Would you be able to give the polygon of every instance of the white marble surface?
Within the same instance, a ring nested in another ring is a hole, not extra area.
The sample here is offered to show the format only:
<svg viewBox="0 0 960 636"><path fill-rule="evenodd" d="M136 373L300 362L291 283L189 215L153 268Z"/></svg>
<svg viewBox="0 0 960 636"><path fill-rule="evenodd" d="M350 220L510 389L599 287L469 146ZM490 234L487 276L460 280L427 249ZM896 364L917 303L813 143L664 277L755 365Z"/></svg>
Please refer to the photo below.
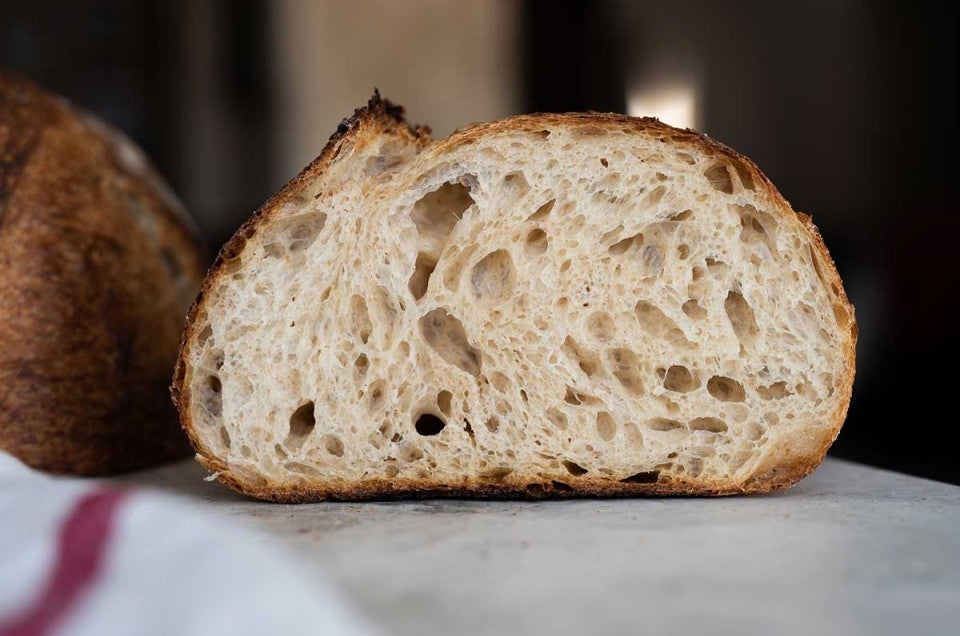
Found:
<svg viewBox="0 0 960 636"><path fill-rule="evenodd" d="M464 500L349 504L278 505L245 500L219 484L203 482L204 470L190 462L139 474L128 479L192 501L192 505L258 528L265 542L282 542L328 573L386 633L427 635L598 634L960 634L960 488L830 459L815 474L786 493L744 498L550 501L535 503Z"/></svg>

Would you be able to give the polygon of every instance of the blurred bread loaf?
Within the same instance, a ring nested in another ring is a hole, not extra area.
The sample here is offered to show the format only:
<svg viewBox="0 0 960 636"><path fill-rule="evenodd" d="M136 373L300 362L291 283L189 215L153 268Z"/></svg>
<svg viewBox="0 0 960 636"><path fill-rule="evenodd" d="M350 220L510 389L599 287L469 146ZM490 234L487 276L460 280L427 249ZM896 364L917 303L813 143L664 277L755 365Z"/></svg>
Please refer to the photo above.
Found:
<svg viewBox="0 0 960 636"><path fill-rule="evenodd" d="M436 142L404 122L400 109L376 97L341 126L321 155L247 222L222 250L188 319L173 390L200 462L237 490L269 500L298 501L437 495L540 497L544 496L750 493L786 488L817 467L844 422L854 375L855 320L834 265L810 218L795 212L753 162L705 136L650 120L595 113L522 116L468 127Z"/></svg>
<svg viewBox="0 0 960 636"><path fill-rule="evenodd" d="M122 134L21 77L0 73L0 377L0 448L34 467L52 472L94 475L134 469L184 455L190 449L169 404L167 387L186 310L198 287L203 265L195 229L180 203L154 171L140 150Z"/></svg>

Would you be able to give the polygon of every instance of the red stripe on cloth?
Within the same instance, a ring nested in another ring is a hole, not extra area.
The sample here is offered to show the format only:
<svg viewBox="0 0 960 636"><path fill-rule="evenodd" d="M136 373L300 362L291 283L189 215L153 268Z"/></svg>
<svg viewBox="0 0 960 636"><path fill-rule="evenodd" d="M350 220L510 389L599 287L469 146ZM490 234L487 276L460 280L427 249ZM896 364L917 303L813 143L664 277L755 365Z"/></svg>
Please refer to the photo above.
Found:
<svg viewBox="0 0 960 636"><path fill-rule="evenodd" d="M57 552L53 566L39 595L10 620L0 624L0 636L37 636L47 634L62 623L84 593L88 591L101 573L120 507L127 494L124 490L101 489L85 495L78 501L59 527Z"/></svg>

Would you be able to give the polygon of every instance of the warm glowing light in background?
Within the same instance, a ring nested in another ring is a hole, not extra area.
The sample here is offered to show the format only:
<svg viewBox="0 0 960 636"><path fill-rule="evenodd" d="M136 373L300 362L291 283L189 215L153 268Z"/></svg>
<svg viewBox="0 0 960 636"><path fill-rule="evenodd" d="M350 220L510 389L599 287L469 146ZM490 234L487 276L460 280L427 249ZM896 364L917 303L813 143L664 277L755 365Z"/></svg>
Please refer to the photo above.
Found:
<svg viewBox="0 0 960 636"><path fill-rule="evenodd" d="M667 86L647 86L639 87L630 91L627 97L627 106L628 114L632 116L646 116L655 117L667 124L681 128L696 128L697 92L693 85L679 85L675 84Z"/></svg>

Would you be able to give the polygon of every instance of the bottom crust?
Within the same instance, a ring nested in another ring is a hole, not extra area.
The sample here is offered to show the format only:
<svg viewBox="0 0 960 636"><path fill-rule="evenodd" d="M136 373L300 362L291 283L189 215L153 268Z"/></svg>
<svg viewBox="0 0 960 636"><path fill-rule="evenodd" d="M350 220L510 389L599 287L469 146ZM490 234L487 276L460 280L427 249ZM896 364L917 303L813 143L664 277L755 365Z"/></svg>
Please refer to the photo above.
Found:
<svg viewBox="0 0 960 636"><path fill-rule="evenodd" d="M523 482L472 480L453 485L440 484L424 479L371 480L350 485L320 486L308 484L247 484L229 472L217 472L217 480L242 493L261 500L279 503L306 503L328 501L386 501L424 499L485 499L530 500L585 498L674 497L709 497L756 494L785 490L815 470L825 457L825 452L815 462L775 468L762 476L745 481L719 480L700 482L669 478L648 483L634 483L582 477L544 482ZM217 471L216 464L198 456L199 462L211 470Z"/></svg>

